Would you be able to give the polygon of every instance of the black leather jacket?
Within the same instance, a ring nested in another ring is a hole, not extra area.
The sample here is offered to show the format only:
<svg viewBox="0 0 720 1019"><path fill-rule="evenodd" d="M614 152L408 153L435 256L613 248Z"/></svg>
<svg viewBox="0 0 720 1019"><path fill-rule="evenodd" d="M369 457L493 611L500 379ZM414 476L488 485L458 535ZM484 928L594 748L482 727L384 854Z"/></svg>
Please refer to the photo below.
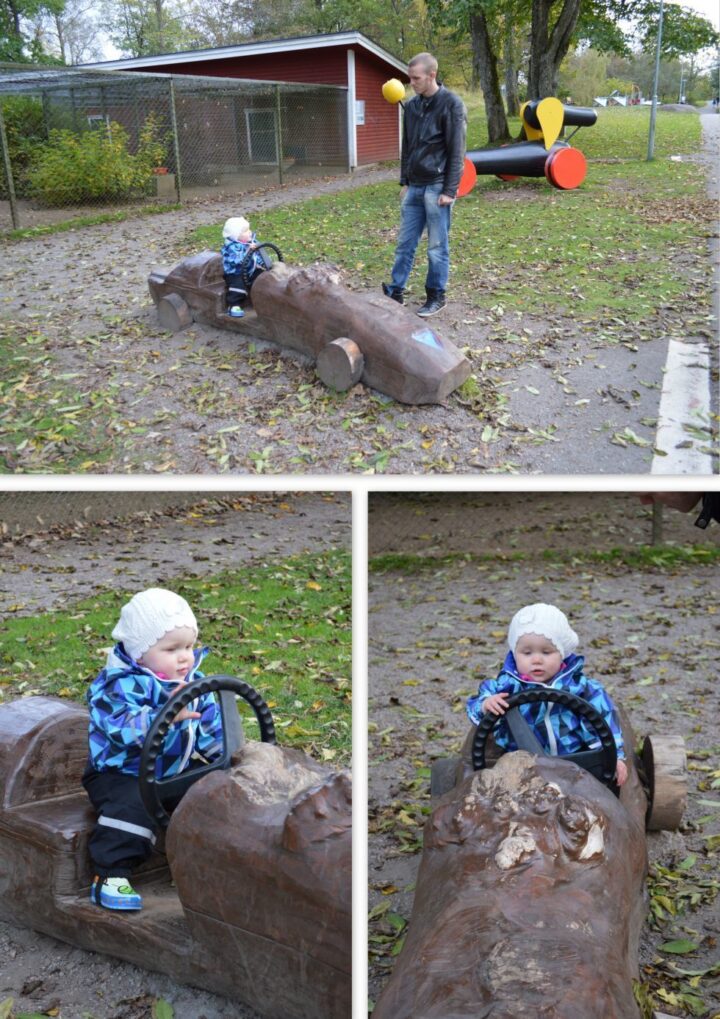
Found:
<svg viewBox="0 0 720 1019"><path fill-rule="evenodd" d="M455 199L462 172L465 153L467 116L464 104L460 98L441 85L437 92L428 99L417 94L405 104L400 180L401 185L413 184L422 185L443 182L442 193Z"/></svg>

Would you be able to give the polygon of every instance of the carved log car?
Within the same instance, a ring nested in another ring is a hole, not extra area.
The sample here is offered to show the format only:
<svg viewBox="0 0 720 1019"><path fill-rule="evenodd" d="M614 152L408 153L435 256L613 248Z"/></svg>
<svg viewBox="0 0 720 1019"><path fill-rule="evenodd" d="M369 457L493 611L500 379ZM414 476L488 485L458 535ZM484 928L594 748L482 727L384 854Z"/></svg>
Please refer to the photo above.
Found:
<svg viewBox="0 0 720 1019"><path fill-rule="evenodd" d="M408 935L391 976L376 1004L372 1019L517 1019L521 1016L566 1019L640 1019L631 984L638 975L638 942L646 909L645 878L647 870L646 821L678 824L685 804L682 745L670 736L667 790L662 791L665 754L662 740L655 742L654 789L647 784L647 768L630 753L628 778L620 791L614 785L614 744L610 730L589 717L601 740L601 751L584 763L545 755L538 747L485 755L486 744L496 717L488 716L468 734L461 758L437 762L432 772L435 807L424 828L424 844ZM620 711L626 748L636 745L628 721ZM660 819L652 807L657 796L662 804ZM510 704L532 696L535 691L511 698Z"/></svg>
<svg viewBox="0 0 720 1019"><path fill-rule="evenodd" d="M85 949L105 953L242 1002L271 1019L350 1019L351 893L351 797L348 773L331 771L298 751L226 734L226 749L232 749L229 767L205 771L189 785L169 820L163 811L166 792L177 798L178 787L163 789L163 782L143 782L144 797L155 816L170 823L157 844L163 847L132 877L145 902L139 913L120 913L101 909L88 900L92 873L87 844L95 818L80 781L87 757L88 713L76 705L49 697L30 697L0 707L0 916ZM161 742L176 712L206 688L195 686L224 676L195 681L167 704L171 711L147 737L141 771L154 776L158 744L150 745L153 732Z"/></svg>
<svg viewBox="0 0 720 1019"><path fill-rule="evenodd" d="M315 361L318 375L326 385L341 392L360 382L407 404L439 403L467 379L471 371L470 364L458 349L410 311L382 295L353 292L341 284L339 272L326 265L295 269L280 261L254 279L243 319L227 315L221 255L207 250L181 261L171 272L153 271L147 281L163 327L173 332L198 322L234 331L301 352Z"/></svg>

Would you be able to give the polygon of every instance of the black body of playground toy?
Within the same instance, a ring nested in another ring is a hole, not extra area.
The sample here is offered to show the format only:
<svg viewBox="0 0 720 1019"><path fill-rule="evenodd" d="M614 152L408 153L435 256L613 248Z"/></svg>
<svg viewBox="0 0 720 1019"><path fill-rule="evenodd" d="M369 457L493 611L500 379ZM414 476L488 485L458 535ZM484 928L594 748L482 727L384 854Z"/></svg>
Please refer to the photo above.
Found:
<svg viewBox="0 0 720 1019"><path fill-rule="evenodd" d="M519 177L545 177L556 188L566 190L577 188L585 179L587 167L584 155L565 140L560 140L560 134L565 127L590 127L597 121L597 112L593 109L565 105L555 98L546 98L524 104L521 111L525 140L493 149L468 151L458 196L463 196L471 190L478 175L494 175L504 180L513 180Z"/></svg>

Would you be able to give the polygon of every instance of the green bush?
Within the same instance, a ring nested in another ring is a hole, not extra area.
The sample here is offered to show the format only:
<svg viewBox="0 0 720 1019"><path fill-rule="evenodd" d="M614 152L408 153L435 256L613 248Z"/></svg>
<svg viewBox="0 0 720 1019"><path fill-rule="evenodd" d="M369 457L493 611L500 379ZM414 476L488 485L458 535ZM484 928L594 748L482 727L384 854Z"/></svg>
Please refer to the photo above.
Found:
<svg viewBox="0 0 720 1019"><path fill-rule="evenodd" d="M30 189L29 172L35 159L38 148L45 140L46 134L41 100L23 96L4 98L2 106L15 191L18 197L27 197ZM0 169L0 198L8 199L7 184L4 171Z"/></svg>
<svg viewBox="0 0 720 1019"><path fill-rule="evenodd" d="M37 154L36 162L28 174L33 197L52 207L103 201L121 201L152 192L153 168L162 165L166 147L159 137L159 125L154 115L150 115L145 121L140 133L137 151L134 155L128 151L128 134L122 126L114 122L78 134L68 130L52 130L48 141Z"/></svg>

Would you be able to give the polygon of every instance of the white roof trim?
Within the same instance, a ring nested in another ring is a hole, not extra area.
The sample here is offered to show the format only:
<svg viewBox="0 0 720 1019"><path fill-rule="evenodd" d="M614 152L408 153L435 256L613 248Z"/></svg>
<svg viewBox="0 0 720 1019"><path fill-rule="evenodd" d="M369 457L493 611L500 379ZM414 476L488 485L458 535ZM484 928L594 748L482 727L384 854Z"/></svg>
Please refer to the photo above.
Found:
<svg viewBox="0 0 720 1019"><path fill-rule="evenodd" d="M180 62L187 63L199 62L209 59L222 60L237 57L241 57L324 48L335 46L359 45L406 75L408 66L393 56L360 32L344 32L333 34L264 41L209 49L185 51L175 53L115 60L89 64L75 65L81 68L94 68L104 70L122 70L130 68L156 67Z"/></svg>

